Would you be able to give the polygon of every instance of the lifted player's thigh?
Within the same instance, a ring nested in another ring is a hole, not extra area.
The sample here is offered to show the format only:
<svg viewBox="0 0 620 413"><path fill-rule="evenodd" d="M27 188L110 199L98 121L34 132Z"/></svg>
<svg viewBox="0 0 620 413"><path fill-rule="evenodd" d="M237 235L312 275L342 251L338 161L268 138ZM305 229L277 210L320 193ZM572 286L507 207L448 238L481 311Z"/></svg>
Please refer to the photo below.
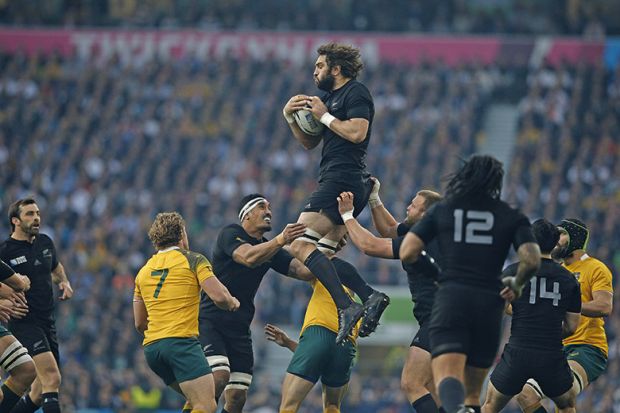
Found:
<svg viewBox="0 0 620 413"><path fill-rule="evenodd" d="M324 236L334 228L334 225L330 218L323 214L319 212L302 212L297 222L305 224L307 228L317 233L322 237Z"/></svg>

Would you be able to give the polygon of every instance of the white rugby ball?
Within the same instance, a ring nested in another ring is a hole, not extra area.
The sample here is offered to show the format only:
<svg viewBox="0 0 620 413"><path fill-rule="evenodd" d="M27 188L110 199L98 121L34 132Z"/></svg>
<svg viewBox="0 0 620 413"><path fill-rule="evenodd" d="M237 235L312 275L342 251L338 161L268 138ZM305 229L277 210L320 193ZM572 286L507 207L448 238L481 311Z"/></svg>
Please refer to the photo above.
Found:
<svg viewBox="0 0 620 413"><path fill-rule="evenodd" d="M309 110L301 109L293 113L293 116L297 124L303 132L309 135L314 136L318 136L322 134L324 130L324 125L317 120L312 114Z"/></svg>

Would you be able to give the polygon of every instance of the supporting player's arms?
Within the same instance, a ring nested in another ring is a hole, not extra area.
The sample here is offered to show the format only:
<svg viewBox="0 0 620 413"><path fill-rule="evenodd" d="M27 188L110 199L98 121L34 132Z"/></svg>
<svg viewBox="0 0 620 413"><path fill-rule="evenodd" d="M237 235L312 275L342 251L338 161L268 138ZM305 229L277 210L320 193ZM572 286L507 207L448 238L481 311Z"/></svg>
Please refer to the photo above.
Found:
<svg viewBox="0 0 620 413"><path fill-rule="evenodd" d="M375 227L381 236L387 238L398 238L398 229L399 223L385 207L379 197L380 181L375 177L370 178L373 182L373 186L368 203L370 207L373 223Z"/></svg>
<svg viewBox="0 0 620 413"><path fill-rule="evenodd" d="M347 229L350 238L354 244L358 248L367 255L383 258L394 258L392 247L392 240L388 238L379 238L375 236L370 232L359 224L359 223L352 215L354 209L353 204L354 195L350 192L343 192L337 199L339 208L339 212L343 215L343 220Z"/></svg>
<svg viewBox="0 0 620 413"><path fill-rule="evenodd" d="M331 119L328 123L324 122L322 117L328 112L327 108L320 98L316 96L311 96L308 101L309 109L317 119L321 120L330 129L341 137L353 143L357 144L363 142L366 138L369 126L369 120L362 118L355 118L344 120L340 120L331 116Z"/></svg>
<svg viewBox="0 0 620 413"><path fill-rule="evenodd" d="M0 260L0 280L14 290L19 291L27 291L30 287L30 279L26 276L17 273L7 264L4 261Z"/></svg>
<svg viewBox="0 0 620 413"><path fill-rule="evenodd" d="M412 232L408 232L403 241L400 248L399 254L402 262L407 263L412 263L416 261L423 250L425 245L421 238L416 234Z"/></svg>
<svg viewBox="0 0 620 413"><path fill-rule="evenodd" d="M294 258L290 263L288 272L286 275L289 277L294 278L298 280L305 281L310 281L316 278L309 269L300 261Z"/></svg>
<svg viewBox="0 0 620 413"><path fill-rule="evenodd" d="M59 289L62 293L60 300L66 300L72 297L74 292L65 272L63 265L59 261L58 264L54 270L52 270L52 280L57 284Z"/></svg>
<svg viewBox="0 0 620 413"><path fill-rule="evenodd" d="M613 294L608 291L595 291L591 293L593 297L592 301L586 302L582 302L582 307L581 314L587 317L602 317L609 316L613 309Z"/></svg>
<svg viewBox="0 0 620 413"><path fill-rule="evenodd" d="M214 276L208 278L201 283L201 288L213 301L218 307L224 309L224 310L235 311L239 308L240 304L238 300L230 294L229 290Z"/></svg>
<svg viewBox="0 0 620 413"><path fill-rule="evenodd" d="M133 303L134 325L136 330L142 335L144 335L144 333L148 328L148 315L146 307L144 301L139 297L134 297Z"/></svg>
<svg viewBox="0 0 620 413"><path fill-rule="evenodd" d="M272 341L281 346L289 349L294 352L298 346L297 342L289 338L285 332L279 328L271 324L267 324L264 329L267 340Z"/></svg>
<svg viewBox="0 0 620 413"><path fill-rule="evenodd" d="M252 268L256 267L264 263L270 259L285 245L305 234L306 226L300 223L294 223L288 224L282 232L272 240L260 244L254 245L247 243L241 245L233 251L232 257L234 261L242 265Z"/></svg>
<svg viewBox="0 0 620 413"><path fill-rule="evenodd" d="M580 313L566 312L565 317L562 323L562 338L568 337L574 334L579 324L580 318Z"/></svg>

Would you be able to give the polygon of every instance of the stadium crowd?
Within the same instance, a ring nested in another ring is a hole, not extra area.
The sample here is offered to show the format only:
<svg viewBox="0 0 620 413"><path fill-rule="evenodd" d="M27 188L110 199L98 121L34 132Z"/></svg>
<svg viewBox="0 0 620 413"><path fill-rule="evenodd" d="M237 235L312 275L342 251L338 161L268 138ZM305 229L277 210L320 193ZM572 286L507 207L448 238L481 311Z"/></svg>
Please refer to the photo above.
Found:
<svg viewBox="0 0 620 413"><path fill-rule="evenodd" d="M596 1L567 1L559 0L542 2L531 0L477 1L452 0L439 2L428 0L412 2L405 0L382 2L378 0L341 0L336 2L328 0L315 0L309 3L278 0L255 2L247 0L173 0L41 1L15 2L0 1L0 23L12 25L97 26L149 27L173 28L180 27L194 27L207 30L315 30L456 33L570 34L597 37L620 32L620 26L614 16L620 13L618 2Z"/></svg>
<svg viewBox="0 0 620 413"><path fill-rule="evenodd" d="M276 230L295 219L315 180L316 152L305 152L288 132L279 110L292 92L314 92L309 71L292 71L273 62L210 61L154 62L142 67L124 66L114 59L102 67L73 59L1 55L0 62L0 193L3 212L12 200L34 193L42 211L43 231L52 236L77 293L72 301L60 304L57 315L63 370L62 395L66 411L83 408L109 408L116 412L179 407L179 402L146 367L133 325L130 306L134 274L153 249L144 234L157 210L178 210L187 218L191 249L210 253L218 229L235 220L239 195L260 190L272 201ZM557 220L564 216L580 216L592 227L591 253L607 263L615 274L620 267L619 203L620 199L618 128L620 109L620 70L610 74L601 67L543 69L530 72L525 80L497 66L448 68L433 62L417 67L381 66L363 73L364 82L373 91L377 112L373 126L375 145L369 156L369 169L383 180L382 199L394 212L404 208L416 187L441 188L441 178L458 166L458 157L474 152L485 105L508 82L526 91L520 105L521 116L518 143L504 197L524 206L525 213ZM267 322L300 325L309 290L305 284L273 275L265 279L257 298L257 329ZM396 365L386 378L355 377L343 409L359 412L408 412L410 407L400 393ZM609 370L580 398L580 411L609 412L620 409L618 340L620 305L607 323L610 346ZM354 261L371 283L384 285L407 285L399 264L370 259L348 247L347 259ZM279 392L259 366L246 408L250 412L275 412ZM316 412L321 398L314 393L301 411ZM266 344L257 339L259 361ZM367 213L361 219L369 225Z"/></svg>

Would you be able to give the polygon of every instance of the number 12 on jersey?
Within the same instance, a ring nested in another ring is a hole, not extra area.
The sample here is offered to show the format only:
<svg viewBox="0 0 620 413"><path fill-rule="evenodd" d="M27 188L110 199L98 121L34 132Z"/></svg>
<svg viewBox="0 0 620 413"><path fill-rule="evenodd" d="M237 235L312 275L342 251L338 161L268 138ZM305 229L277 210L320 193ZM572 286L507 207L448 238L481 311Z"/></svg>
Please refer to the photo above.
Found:
<svg viewBox="0 0 620 413"><path fill-rule="evenodd" d="M454 242L463 242L463 227L465 227L464 242L467 244L478 244L491 245L493 242L493 237L489 232L493 228L494 222L494 217L492 213L488 211L483 211L456 209L454 211Z"/></svg>
<svg viewBox="0 0 620 413"><path fill-rule="evenodd" d="M557 307L561 298L559 282L553 282L553 291L547 291L547 279L544 277L538 278L535 276L530 279L530 291L529 304L536 304L537 292L537 285L539 280L540 289L538 297L544 300L544 298L553 300L553 306Z"/></svg>
<svg viewBox="0 0 620 413"><path fill-rule="evenodd" d="M157 277L161 277L157 285L153 296L154 298L158 298L159 294L168 274L169 270L169 269L165 268L167 269L155 270L151 272L151 276Z"/></svg>

